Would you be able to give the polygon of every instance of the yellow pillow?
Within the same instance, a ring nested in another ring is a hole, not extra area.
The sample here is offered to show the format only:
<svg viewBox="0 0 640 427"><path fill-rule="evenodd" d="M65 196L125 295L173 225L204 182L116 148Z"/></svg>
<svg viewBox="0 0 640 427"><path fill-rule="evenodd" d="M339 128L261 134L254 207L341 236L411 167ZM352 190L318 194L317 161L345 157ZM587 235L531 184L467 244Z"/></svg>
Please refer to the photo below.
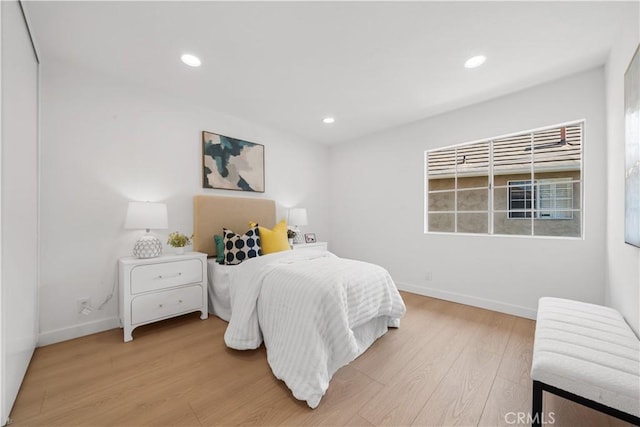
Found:
<svg viewBox="0 0 640 427"><path fill-rule="evenodd" d="M259 230L262 250L263 255L283 251L289 250L291 249L288 242L287 231L287 225L285 220L282 220L271 229L259 226ZM252 227L257 224L251 221L250 226Z"/></svg>

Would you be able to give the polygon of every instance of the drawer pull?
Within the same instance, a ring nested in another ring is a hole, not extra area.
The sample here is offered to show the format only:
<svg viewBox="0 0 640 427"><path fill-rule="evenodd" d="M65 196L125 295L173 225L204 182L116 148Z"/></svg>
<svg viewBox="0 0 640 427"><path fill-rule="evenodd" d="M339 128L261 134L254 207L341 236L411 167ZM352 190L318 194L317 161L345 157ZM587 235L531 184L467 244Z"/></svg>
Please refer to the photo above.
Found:
<svg viewBox="0 0 640 427"><path fill-rule="evenodd" d="M165 275L167 276L160 275L155 278L156 279L167 279L181 276L182 274L182 272L179 272L179 273L171 275Z"/></svg>
<svg viewBox="0 0 640 427"><path fill-rule="evenodd" d="M181 298L178 302L181 303L183 302Z"/></svg>
<svg viewBox="0 0 640 427"><path fill-rule="evenodd" d="M159 304L159 308L162 308L163 306L163 304Z"/></svg>

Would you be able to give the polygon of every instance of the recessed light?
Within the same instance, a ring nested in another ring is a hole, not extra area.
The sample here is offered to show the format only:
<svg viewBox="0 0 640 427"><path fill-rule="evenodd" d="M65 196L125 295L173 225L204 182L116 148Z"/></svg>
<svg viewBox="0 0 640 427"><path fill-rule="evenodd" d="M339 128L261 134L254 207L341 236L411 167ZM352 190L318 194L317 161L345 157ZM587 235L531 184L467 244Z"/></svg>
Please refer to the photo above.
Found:
<svg viewBox="0 0 640 427"><path fill-rule="evenodd" d="M470 58L465 62L464 67L469 69L478 67L483 64L486 60L486 57L483 55L479 55Z"/></svg>
<svg viewBox="0 0 640 427"><path fill-rule="evenodd" d="M335 121L336 120L332 117L327 117L323 119L323 123L328 124L334 123Z"/></svg>
<svg viewBox="0 0 640 427"><path fill-rule="evenodd" d="M192 67L199 67L201 64L201 60L197 57L193 55L189 54L183 54L181 57L182 62Z"/></svg>

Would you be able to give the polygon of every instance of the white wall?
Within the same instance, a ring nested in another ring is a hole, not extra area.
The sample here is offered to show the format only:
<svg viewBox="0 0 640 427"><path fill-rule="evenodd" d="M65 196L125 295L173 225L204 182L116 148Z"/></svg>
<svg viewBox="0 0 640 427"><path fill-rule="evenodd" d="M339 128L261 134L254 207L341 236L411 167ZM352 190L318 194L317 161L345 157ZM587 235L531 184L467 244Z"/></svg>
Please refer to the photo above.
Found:
<svg viewBox="0 0 640 427"><path fill-rule="evenodd" d="M305 142L297 138L155 92L144 89L93 71L58 62L42 63L41 214L41 301L40 346L117 326L117 298L113 298L102 310L87 316L77 315L76 299L90 296L94 306L99 305L110 292L115 279L117 257L130 255L132 247L140 232L124 230L123 225L128 200L167 201L170 229L156 232L164 242L169 231L192 232L193 223L192 196L203 193L239 197L261 197L273 199L279 204L278 217L286 217L286 206L300 206L308 208L309 224L303 230L316 232L319 240L328 238L328 184L326 176L329 154L327 147ZM202 160L201 133L203 129L266 145L266 190L265 194L202 189Z"/></svg>
<svg viewBox="0 0 640 427"><path fill-rule="evenodd" d="M38 246L38 63L32 47L27 27L17 1L1 1L0 5L1 15L1 125L1 227L0 265L1 301L1 329L0 374L1 380L0 425L4 425L14 402L36 345L38 318L37 298Z"/></svg>
<svg viewBox="0 0 640 427"><path fill-rule="evenodd" d="M331 246L338 255L375 262L387 268L401 289L529 317L534 317L538 298L542 296L566 297L596 303L604 303L605 263L605 191L606 167L604 71L600 68L409 125L379 133L331 149ZM510 237L423 234L424 150L585 118L585 240L575 240ZM432 280L426 280L427 271L432 273Z"/></svg>
<svg viewBox="0 0 640 427"><path fill-rule="evenodd" d="M640 41L640 11L626 16L627 22L620 22L621 33L610 54L606 69L607 141L607 254L607 273L606 300L607 304L619 310L638 335L640 335L640 249L624 243L625 209L624 183L625 164L624 95L624 74Z"/></svg>

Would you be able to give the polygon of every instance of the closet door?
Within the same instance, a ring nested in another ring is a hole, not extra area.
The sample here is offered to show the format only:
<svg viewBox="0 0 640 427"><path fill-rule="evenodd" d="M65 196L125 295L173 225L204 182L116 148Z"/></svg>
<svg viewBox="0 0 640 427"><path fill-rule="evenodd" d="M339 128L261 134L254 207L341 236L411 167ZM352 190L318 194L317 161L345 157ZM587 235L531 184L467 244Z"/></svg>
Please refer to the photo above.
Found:
<svg viewBox="0 0 640 427"><path fill-rule="evenodd" d="M37 298L38 260L38 63L20 4L16 0L0 1L1 59L1 107L0 198L0 286L1 292L0 319L2 348L0 353L1 412L0 425L6 423L36 345L38 325Z"/></svg>

